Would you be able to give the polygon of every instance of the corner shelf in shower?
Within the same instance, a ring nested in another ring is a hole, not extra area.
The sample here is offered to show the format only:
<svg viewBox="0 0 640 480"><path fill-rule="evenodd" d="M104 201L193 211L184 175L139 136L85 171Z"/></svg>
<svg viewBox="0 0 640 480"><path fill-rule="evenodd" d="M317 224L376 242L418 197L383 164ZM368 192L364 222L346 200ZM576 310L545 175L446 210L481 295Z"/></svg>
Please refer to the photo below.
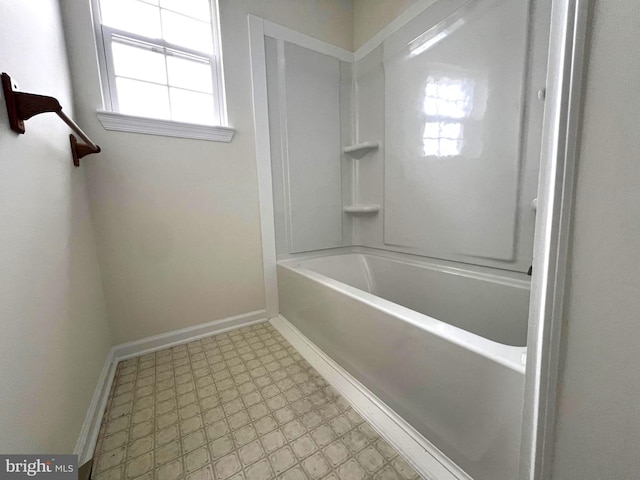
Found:
<svg viewBox="0 0 640 480"><path fill-rule="evenodd" d="M377 214L380 210L380 205L374 204L360 204L354 205L344 206L343 211L348 214L357 215L368 215Z"/></svg>
<svg viewBox="0 0 640 480"><path fill-rule="evenodd" d="M343 152L352 158L359 159L371 152L379 149L380 145L380 142L365 142L363 143L357 144L349 146L343 148Z"/></svg>

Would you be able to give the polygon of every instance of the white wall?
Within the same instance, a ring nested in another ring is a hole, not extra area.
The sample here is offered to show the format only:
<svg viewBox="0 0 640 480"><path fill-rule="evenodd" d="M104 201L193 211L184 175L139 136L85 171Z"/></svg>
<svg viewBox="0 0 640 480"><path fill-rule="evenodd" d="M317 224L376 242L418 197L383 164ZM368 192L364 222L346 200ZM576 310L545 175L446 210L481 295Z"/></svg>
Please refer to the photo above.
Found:
<svg viewBox="0 0 640 480"><path fill-rule="evenodd" d="M425 8L429 4L435 3L436 0L353 0L353 49L356 50L399 15L414 4L418 2L424 4Z"/></svg>
<svg viewBox="0 0 640 480"><path fill-rule="evenodd" d="M68 137L69 129L52 113L40 115L26 121L26 134L19 135L10 130L3 97L0 107L0 453L72 453L96 384L111 344L85 184L84 169L73 168ZM57 97L67 113L72 113L68 68L57 0L18 3L13 0L0 0L0 70L9 73L24 91Z"/></svg>
<svg viewBox="0 0 640 480"><path fill-rule="evenodd" d="M640 477L640 298L638 286L640 282L640 143L640 96L637 89L640 76L640 50L637 45L640 28L640 10L637 0L595 1L587 67L584 120L577 172L577 183L568 294L565 317L564 357L561 368L559 409L557 415L555 455L552 478L559 480L628 480Z"/></svg>
<svg viewBox="0 0 640 480"><path fill-rule="evenodd" d="M107 305L116 344L261 309L266 305L264 299L248 41L247 14L252 13L340 46L351 48L351 2L347 0L315 1L273 0L220 0L222 38L229 121L238 130L231 144L105 131L96 119L95 110L102 107L93 33L88 0L62 0L78 115L89 132L103 149L103 153L84 162L96 231Z"/></svg>
<svg viewBox="0 0 640 480"><path fill-rule="evenodd" d="M249 13L288 27L308 35L333 44L344 49L353 50L353 9L352 0L219 0L222 10L221 15L222 21L230 25L238 19Z"/></svg>

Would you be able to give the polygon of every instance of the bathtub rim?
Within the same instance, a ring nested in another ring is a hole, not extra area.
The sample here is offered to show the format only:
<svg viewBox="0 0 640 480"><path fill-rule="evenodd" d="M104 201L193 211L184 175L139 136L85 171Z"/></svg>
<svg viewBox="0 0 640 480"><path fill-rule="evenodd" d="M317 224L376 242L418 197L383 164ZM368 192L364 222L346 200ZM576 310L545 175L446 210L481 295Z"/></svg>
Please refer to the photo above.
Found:
<svg viewBox="0 0 640 480"><path fill-rule="evenodd" d="M522 286L529 289L531 282L531 277L524 273L500 268L477 265L470 263L449 260L407 253L360 245L337 247L326 249L284 254L277 254L276 261L277 265L283 264L288 265L297 261L308 260L328 256L333 256L354 253L374 256L418 266L433 266L437 268L444 268L456 271L468 272L489 278L493 276L497 280L502 279L507 282L515 282L511 286Z"/></svg>
<svg viewBox="0 0 640 480"><path fill-rule="evenodd" d="M279 256L277 260L277 265L291 266L298 262L326 257L353 254L365 255L384 259L396 263L400 263L459 276L463 276L521 289L530 290L531 281L529 276L523 273L464 263L428 257L361 246L349 246L331 249L319 250Z"/></svg>
<svg viewBox="0 0 640 480"><path fill-rule="evenodd" d="M490 360L523 375L525 374L525 369L527 350L527 346L513 346L502 344L465 330L403 306L303 267L294 265L297 262L303 261L303 256L292 259L278 261L278 267L282 267L322 285L330 289L344 294L353 299L385 313L396 317L426 332ZM332 254L316 255L304 257L304 259L318 258L329 256L337 256L336 252ZM352 254L367 255L367 253L359 252L346 252L343 254Z"/></svg>

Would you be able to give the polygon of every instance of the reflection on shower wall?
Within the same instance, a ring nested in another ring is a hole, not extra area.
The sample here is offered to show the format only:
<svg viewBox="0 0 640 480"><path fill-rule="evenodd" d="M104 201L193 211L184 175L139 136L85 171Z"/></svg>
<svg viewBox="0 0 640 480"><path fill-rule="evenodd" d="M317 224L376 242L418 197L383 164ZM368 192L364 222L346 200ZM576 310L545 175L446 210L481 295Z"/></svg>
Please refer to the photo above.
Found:
<svg viewBox="0 0 640 480"><path fill-rule="evenodd" d="M525 1L487 0L480 2L440 2L420 15L355 65L357 142L383 140L383 150L356 164L358 202L383 204L380 215L356 218L354 242L358 244L438 258L525 272L530 264L533 239L534 213L530 205L536 194L540 129L543 105L535 96L535 85L544 86L544 63L536 65L529 28L530 3Z"/></svg>
<svg viewBox="0 0 640 480"><path fill-rule="evenodd" d="M278 254L292 253L337 247L349 244L349 237L343 238L343 222L347 222L342 213L342 190L347 188L350 171L344 167L341 155L341 130L348 129L350 115L348 95L351 87L350 72L351 66L332 57L280 40L266 37L266 58L276 238ZM344 230L350 231L351 224L347 223Z"/></svg>

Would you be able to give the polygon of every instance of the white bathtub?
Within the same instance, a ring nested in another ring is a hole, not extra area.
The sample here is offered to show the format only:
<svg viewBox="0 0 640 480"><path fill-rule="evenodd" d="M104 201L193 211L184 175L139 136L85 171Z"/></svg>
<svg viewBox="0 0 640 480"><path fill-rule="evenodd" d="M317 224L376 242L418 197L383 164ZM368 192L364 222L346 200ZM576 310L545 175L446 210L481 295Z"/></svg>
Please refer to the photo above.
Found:
<svg viewBox="0 0 640 480"><path fill-rule="evenodd" d="M296 258L278 262L280 311L287 320L410 424L440 451L475 480L512 480L517 478L524 380L529 282L514 275L498 275L418 261L414 256L348 253L312 258Z"/></svg>

